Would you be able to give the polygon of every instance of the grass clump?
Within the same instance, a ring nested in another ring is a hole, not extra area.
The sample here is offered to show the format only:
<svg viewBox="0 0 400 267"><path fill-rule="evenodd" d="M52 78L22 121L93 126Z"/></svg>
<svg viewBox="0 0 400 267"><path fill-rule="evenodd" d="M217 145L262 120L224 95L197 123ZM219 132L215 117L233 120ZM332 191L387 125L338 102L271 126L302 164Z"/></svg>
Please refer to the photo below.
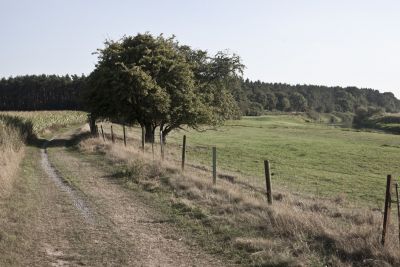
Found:
<svg viewBox="0 0 400 267"><path fill-rule="evenodd" d="M1 170L0 175L0 196L3 197L8 196L13 182L13 178L18 169L19 164L23 156L24 146L28 139L33 136L32 129L32 125L30 122L26 122L15 116L0 115L0 166Z"/></svg>

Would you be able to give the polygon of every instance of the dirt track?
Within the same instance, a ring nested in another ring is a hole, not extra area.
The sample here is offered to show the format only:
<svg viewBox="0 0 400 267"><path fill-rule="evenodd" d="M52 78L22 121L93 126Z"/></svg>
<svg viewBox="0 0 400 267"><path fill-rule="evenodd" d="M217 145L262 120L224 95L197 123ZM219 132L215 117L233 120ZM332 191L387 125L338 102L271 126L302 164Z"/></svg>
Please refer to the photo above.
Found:
<svg viewBox="0 0 400 267"><path fill-rule="evenodd" d="M32 204L29 212L18 214L17 226L8 229L15 229L23 241L15 242L15 246L9 248L20 252L7 251L7 245L1 243L0 252L6 255L3 262L18 266L185 266L223 266L221 261L193 246L187 245L170 222L159 212L146 203L145 198L136 195L135 191L124 188L111 178L112 174L105 169L97 166L92 162L86 160L76 152L71 152L65 147L66 141L71 137L71 133L67 133L48 143L48 149L30 148L27 154L26 164L29 171L23 170L16 183L24 183L27 178L32 183L22 188L16 187L11 201L18 203L26 202ZM6 213L1 219L7 223L13 207L5 205ZM74 180L73 186L69 185L65 180Z"/></svg>

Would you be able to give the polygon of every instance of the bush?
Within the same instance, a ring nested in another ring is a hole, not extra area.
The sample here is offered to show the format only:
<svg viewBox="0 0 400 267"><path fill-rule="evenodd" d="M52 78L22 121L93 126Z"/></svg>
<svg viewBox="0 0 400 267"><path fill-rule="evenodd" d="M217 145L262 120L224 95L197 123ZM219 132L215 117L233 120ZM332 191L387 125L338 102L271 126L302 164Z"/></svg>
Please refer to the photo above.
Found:
<svg viewBox="0 0 400 267"><path fill-rule="evenodd" d="M246 115L251 116L261 116L263 113L263 107L260 103L254 102L252 102L246 114Z"/></svg>

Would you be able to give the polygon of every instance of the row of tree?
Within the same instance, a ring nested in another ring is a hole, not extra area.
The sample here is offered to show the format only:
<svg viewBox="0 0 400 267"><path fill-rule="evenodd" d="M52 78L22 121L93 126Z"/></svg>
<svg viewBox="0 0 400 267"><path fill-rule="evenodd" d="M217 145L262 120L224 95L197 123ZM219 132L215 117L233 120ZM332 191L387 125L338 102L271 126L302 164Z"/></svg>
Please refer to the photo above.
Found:
<svg viewBox="0 0 400 267"><path fill-rule="evenodd" d="M369 89L361 89L354 87L333 87L309 85L292 85L280 83L266 83L258 81L255 82L247 80L238 81L233 87L233 93L243 114L250 115L259 115L263 110L274 111L272 110L285 111L305 111L310 110L328 113L335 112L354 112L358 109L364 107L369 107L380 108L387 112L400 112L400 101L391 92L381 93L377 90Z"/></svg>
<svg viewBox="0 0 400 267"><path fill-rule="evenodd" d="M380 108L387 112L400 112L400 102L391 92L381 93L377 90L369 89L359 89L355 87L332 87L308 85L293 85L278 83L267 83L236 78L231 80L228 84L230 93L234 96L242 115L260 115L264 110L273 111L304 111L311 110L328 113L335 111L340 112L355 112L358 108L367 107ZM84 109L82 98L83 90L88 79L84 76L70 75L61 76L60 75L28 75L0 79L0 110L77 110Z"/></svg>
<svg viewBox="0 0 400 267"><path fill-rule="evenodd" d="M84 75L80 76L74 75L56 76L58 75L46 75L31 75L3 78L0 81L0 110L76 110L83 109L82 94L86 79Z"/></svg>

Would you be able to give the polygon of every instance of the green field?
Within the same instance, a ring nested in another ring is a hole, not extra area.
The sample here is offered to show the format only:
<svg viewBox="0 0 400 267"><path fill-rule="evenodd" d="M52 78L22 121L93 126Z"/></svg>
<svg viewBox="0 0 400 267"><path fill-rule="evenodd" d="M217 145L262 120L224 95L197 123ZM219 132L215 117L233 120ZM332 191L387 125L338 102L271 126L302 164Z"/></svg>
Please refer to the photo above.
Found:
<svg viewBox="0 0 400 267"><path fill-rule="evenodd" d="M173 133L168 140L172 144L180 144L183 133L187 135L188 149L187 156L188 162L197 162L210 166L211 162L211 146L217 146L218 162L219 168L235 172L240 172L259 185L263 187L263 159L270 159L273 175L273 184L288 188L292 191L303 193L309 193L317 196L344 197L349 200L360 201L376 207L381 207L384 198L386 175L393 174L396 178L399 173L400 151L400 136L375 132L358 131L350 129L309 122L303 116L281 115L257 117L245 117L239 121L229 121L222 127L204 132L197 132L192 130L188 132L181 131Z"/></svg>

